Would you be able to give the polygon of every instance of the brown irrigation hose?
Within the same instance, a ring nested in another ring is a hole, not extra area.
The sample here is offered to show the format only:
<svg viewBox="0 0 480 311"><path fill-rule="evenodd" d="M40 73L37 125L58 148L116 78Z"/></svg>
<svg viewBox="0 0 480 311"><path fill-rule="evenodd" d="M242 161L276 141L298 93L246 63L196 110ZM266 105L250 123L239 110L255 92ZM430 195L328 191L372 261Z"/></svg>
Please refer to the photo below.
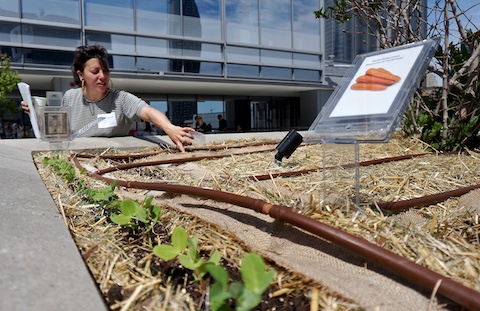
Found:
<svg viewBox="0 0 480 311"><path fill-rule="evenodd" d="M480 184L462 188L450 191L425 196L418 198L409 199L395 202L390 202L377 204L372 206L376 206L382 210L395 211L399 211L406 210L414 206L419 206L429 204L433 204L442 201L446 200L452 197L457 197L465 194L473 190L480 188Z"/></svg>
<svg viewBox="0 0 480 311"><path fill-rule="evenodd" d="M449 191L421 197L393 202L377 203L369 205L383 210L396 212L406 210L412 207L436 203L452 197L457 197L465 194L473 190L480 188L480 184ZM180 163L198 161L204 159L208 159L221 158L233 155L238 155L245 154L245 152L223 155L211 155L191 157L184 157L175 159L171 159L131 163L114 166L96 171L99 175L118 170L124 170L137 167L176 163ZM279 177L285 177L296 176L324 169L340 168L351 168L356 164L350 163L341 165L328 167L301 170L297 171L271 174L249 176L249 179L262 180ZM363 161L359 163L360 167L410 159L430 155L427 153L420 153L414 154L388 157L372 160ZM143 157L158 153L147 153L138 155L120 155L102 156L103 158L114 159L131 159ZM93 155L85 154L77 154L76 157L87 158L93 157ZM255 151L260 152L273 151L271 149ZM455 154L454 152L444 154Z"/></svg>
<svg viewBox="0 0 480 311"><path fill-rule="evenodd" d="M265 214L303 229L340 246L352 252L376 263L432 292L438 285L438 293L449 299L470 310L480 310L480 292L476 291L400 256L384 249L363 239L295 212L289 206L274 205L262 200L214 190L181 185L173 185L165 183L153 183L117 180L104 177L95 172L88 172L88 176L110 183L116 182L120 186L140 189L165 191L210 199L252 209L257 212ZM74 155L73 160L77 168L83 170L82 165Z"/></svg>

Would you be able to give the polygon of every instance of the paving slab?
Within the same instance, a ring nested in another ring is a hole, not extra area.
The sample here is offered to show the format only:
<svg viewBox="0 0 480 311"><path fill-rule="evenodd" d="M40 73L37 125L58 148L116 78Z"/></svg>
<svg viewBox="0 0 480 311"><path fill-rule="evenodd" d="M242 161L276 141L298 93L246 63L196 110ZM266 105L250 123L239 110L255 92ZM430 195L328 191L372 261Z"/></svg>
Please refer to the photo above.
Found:
<svg viewBox="0 0 480 311"><path fill-rule="evenodd" d="M0 310L19 311L35 310L62 311L109 310L66 225L55 203L38 173L32 157L32 152L60 149L81 150L104 148L138 148L172 143L167 137L163 136L144 135L137 137L94 138L80 138L67 143L53 144L36 139L0 139ZM287 132L272 132L270 133L235 133L205 134L206 142L251 138L283 139Z"/></svg>

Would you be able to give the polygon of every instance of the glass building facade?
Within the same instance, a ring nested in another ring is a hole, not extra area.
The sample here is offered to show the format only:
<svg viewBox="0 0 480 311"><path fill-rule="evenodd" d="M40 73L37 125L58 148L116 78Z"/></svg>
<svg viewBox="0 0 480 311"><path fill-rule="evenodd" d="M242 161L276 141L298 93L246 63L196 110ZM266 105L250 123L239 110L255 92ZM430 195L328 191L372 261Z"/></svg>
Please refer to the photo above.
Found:
<svg viewBox="0 0 480 311"><path fill-rule="evenodd" d="M108 50L115 87L130 91L164 112L177 125L189 125L198 112L215 127L217 113L227 118L230 130L242 129L252 131L300 129L309 127L331 90L323 83L324 73L325 37L324 21L315 18L313 12L323 5L324 0L66 0L0 0L0 39L1 51L11 56L12 64L24 81L30 84L34 95L45 96L46 91L66 91L71 85L70 67L74 48L80 45L101 44ZM343 54L335 53L346 61L352 60L357 51L349 50L350 42L335 42L345 50ZM337 31L330 26L328 33Z"/></svg>

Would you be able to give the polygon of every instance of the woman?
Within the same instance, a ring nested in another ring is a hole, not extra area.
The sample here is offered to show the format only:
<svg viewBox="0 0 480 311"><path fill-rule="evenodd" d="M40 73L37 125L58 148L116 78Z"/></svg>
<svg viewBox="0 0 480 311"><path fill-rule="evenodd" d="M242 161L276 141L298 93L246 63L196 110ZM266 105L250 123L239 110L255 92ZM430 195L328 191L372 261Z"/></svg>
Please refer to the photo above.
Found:
<svg viewBox="0 0 480 311"><path fill-rule="evenodd" d="M183 144L191 144L193 128L174 126L163 113L151 107L144 101L129 92L109 88L110 76L107 51L99 45L81 46L75 50L72 67L72 72L75 84L80 87L68 90L63 96L62 105L70 108L70 126L73 133L82 133L82 136L102 136L107 137L127 135L133 122L141 119L147 122L152 122L164 131L181 152L185 151ZM28 105L22 101L22 108L28 113Z"/></svg>

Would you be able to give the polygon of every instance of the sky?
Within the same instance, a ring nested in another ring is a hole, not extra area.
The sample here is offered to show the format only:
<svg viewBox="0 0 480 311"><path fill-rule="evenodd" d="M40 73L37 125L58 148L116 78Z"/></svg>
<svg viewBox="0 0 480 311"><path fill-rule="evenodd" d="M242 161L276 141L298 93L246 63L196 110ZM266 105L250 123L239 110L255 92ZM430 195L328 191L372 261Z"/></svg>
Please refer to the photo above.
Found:
<svg viewBox="0 0 480 311"><path fill-rule="evenodd" d="M480 29L480 1L472 0L457 0L457 11L459 12L463 10L468 10L465 16L472 20L472 23L468 23L465 18L462 23L464 28L469 29L476 31L476 30ZM438 0L428 0L428 6L433 7ZM444 5L445 1L440 1L441 5ZM430 18L428 22L432 22L432 18ZM455 35L453 30L451 35ZM434 16L429 16L432 17Z"/></svg>

